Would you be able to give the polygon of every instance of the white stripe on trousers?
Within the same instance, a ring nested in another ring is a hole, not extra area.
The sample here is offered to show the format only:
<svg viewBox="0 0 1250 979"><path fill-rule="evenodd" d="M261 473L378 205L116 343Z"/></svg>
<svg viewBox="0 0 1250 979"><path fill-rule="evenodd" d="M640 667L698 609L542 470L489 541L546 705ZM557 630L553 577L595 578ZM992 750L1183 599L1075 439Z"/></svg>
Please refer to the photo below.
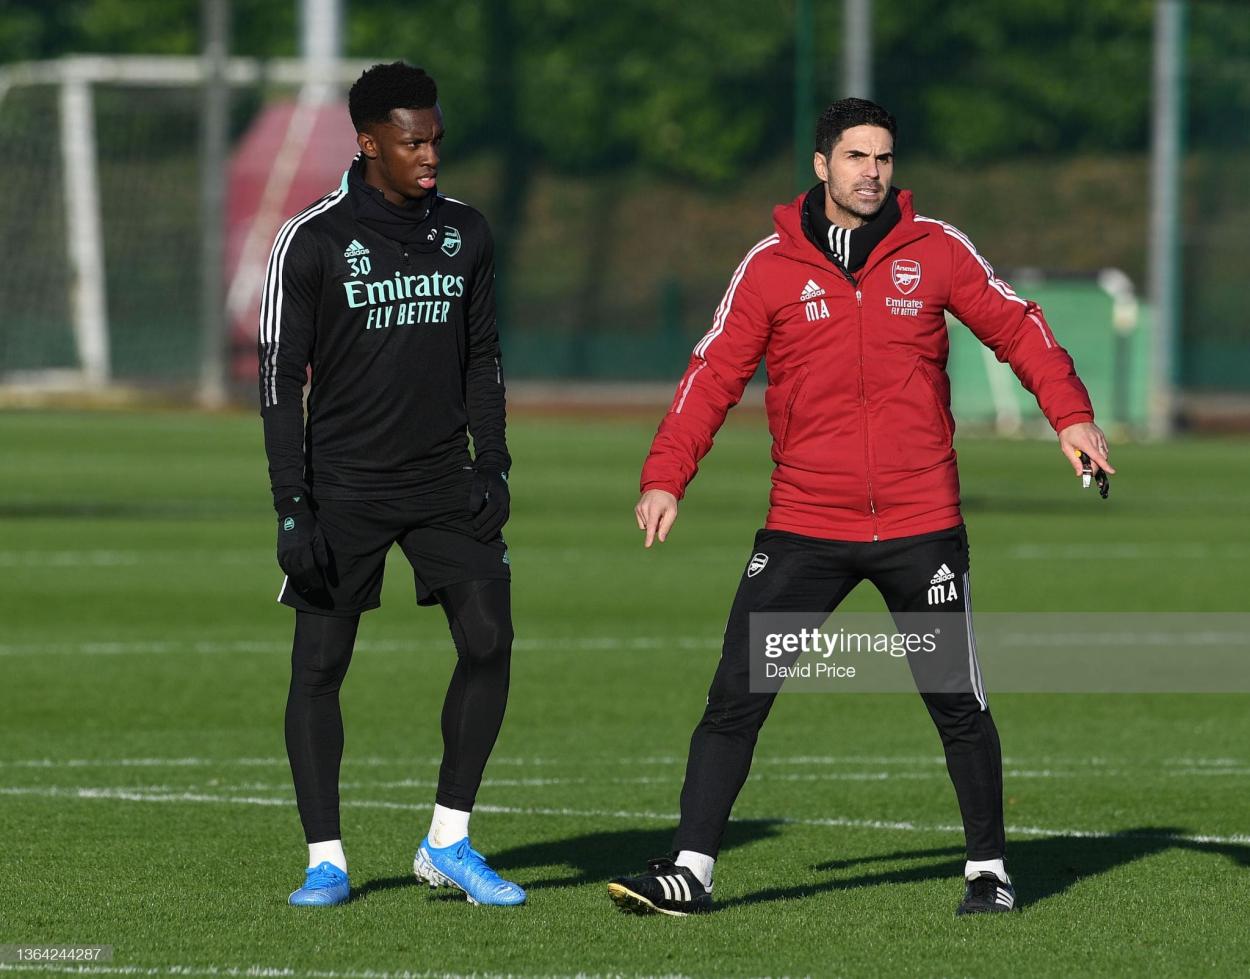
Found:
<svg viewBox="0 0 1250 979"><path fill-rule="evenodd" d="M970 577L969 572L964 572L962 576L964 589L965 617L968 647L968 658L971 683L982 712L988 709L987 699L984 690L983 680L976 651L975 637L973 629L971 600Z"/></svg>

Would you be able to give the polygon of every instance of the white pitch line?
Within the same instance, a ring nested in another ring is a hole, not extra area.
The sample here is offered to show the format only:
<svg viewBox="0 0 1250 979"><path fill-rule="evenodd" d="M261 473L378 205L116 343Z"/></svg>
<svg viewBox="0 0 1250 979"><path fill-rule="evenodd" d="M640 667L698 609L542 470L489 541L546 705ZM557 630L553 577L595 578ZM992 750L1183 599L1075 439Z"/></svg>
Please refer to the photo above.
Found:
<svg viewBox="0 0 1250 979"><path fill-rule="evenodd" d="M777 774L751 773L748 782L792 783L925 781L946 781L949 776L943 770L930 772L845 772ZM667 776L609 777L558 777L535 779L484 779L482 789L594 785L643 786L655 785L680 787L681 773L675 772ZM392 781L351 780L340 781L339 786L342 790L375 789L438 788L438 779L404 779ZM1060 772L1045 770L1007 770L1002 774L1009 779L1053 780L1090 777L1088 772ZM248 782L210 783L207 787L222 791L283 791L290 788L290 783ZM1099 777L1124 777L1141 779L1142 771L1099 771ZM1167 773L1171 775L1193 774L1202 776L1234 773L1193 770ZM200 789L199 784L176 787L185 791ZM165 786L172 791L175 787Z"/></svg>
<svg viewBox="0 0 1250 979"><path fill-rule="evenodd" d="M547 787L557 785L584 785L592 780L586 777L553 777L548 778L499 779L484 778L482 788ZM357 788L437 788L439 784L438 779L401 779L386 781L353 780L340 782L340 788L346 789ZM279 789L285 786L273 786L257 783L249 787L263 789L268 788Z"/></svg>
<svg viewBox="0 0 1250 979"><path fill-rule="evenodd" d="M22 788L2 787L0 795L159 803L194 803L275 807L292 805L290 798L265 798L253 796L220 796L189 792L149 793L107 788L74 788L36 787ZM744 823L757 822L808 827L831 827L929 833L963 833L962 825L879 820L844 817L782 817L763 815L740 815L730 821ZM1200 835L1096 830L1008 825L1005 830L1009 836L1070 837L1097 839L1149 839L1183 843L1250 844L1250 835ZM674 812L580 809L565 807L522 807L478 804L474 811L521 816L548 816L593 819L602 818L676 822L680 815ZM432 805L348 799L341 804L347 808L365 808L428 812Z"/></svg>
<svg viewBox="0 0 1250 979"><path fill-rule="evenodd" d="M148 551L97 550L75 551L32 550L24 551L0 551L0 567L15 568L69 568L78 569L150 566L187 566L189 562L199 566L210 564L225 564L230 565L251 564L264 568L272 558L267 551L218 551L206 550L182 553L165 549Z"/></svg>
<svg viewBox="0 0 1250 979"><path fill-rule="evenodd" d="M806 783L866 782L887 783L909 781L947 781L948 775L943 770L930 772L842 772L774 774L751 773L749 783ZM524 779L484 779L482 790L597 785L680 787L681 775L676 772L667 776L609 777L559 777ZM290 782L225 781L213 780L204 784L137 786L115 786L116 791L134 793L194 794L203 790L225 793L254 792L291 792ZM439 786L437 779L408 779L395 780L344 780L339 783L340 790L433 789ZM1049 770L1022 770L1004 769L1004 778L1023 780L1063 780L1089 777L1089 772L1065 772ZM1250 776L1248 769L1180 769L1164 773L1166 777ZM32 794L29 789L54 790L72 794L79 789L73 786L0 786L0 794ZM1140 779L1143 771L1115 770L1099 770L1098 777L1118 777Z"/></svg>
<svg viewBox="0 0 1250 979"><path fill-rule="evenodd" d="M1018 766L1040 764L1042 772L1051 771L1050 765L1090 769L1092 774L1140 773L1154 770L1161 765L1197 773L1201 769L1240 775L1250 770L1250 759L1182 757L1141 762L1134 768L1135 759L1047 756L1036 757L1005 756L1002 763L1015 773L1025 778L1032 771ZM131 757L88 759L41 758L0 760L0 768L28 769L161 768L288 767L287 757L188 757ZM942 754L931 755L799 756L756 756L752 768L775 767L890 765L939 768L938 776L946 774ZM605 757L493 756L488 763L493 766L588 767L600 768L609 764L624 767L661 766L685 766L687 757L676 755L612 756ZM344 761L344 768L363 767L373 768L439 766L442 760L439 756L414 757L349 756Z"/></svg>
<svg viewBox="0 0 1250 979"><path fill-rule="evenodd" d="M268 757L237 757L229 758L183 757L174 758L144 757L92 759L21 759L0 761L0 768L47 770L65 769L120 768L168 768L289 767L287 757ZM346 760L345 767L437 767L442 763L440 757L412 758L389 758L365 756ZM540 767L558 765L578 764L567 759L536 757L505 757L491 757L490 765ZM611 760L627 764L643 764L646 760L618 759ZM582 764L600 766L607 760L587 759ZM674 757L668 763L685 762ZM659 763L658 759L650 759L650 763Z"/></svg>
<svg viewBox="0 0 1250 979"><path fill-rule="evenodd" d="M36 643L0 643L0 657L63 655L101 656L198 654L203 655L247 654L287 654L290 649L290 640L245 640L188 642L167 640L133 640ZM640 637L589 636L585 637L522 637L514 640L512 649L519 652L654 651L690 651L719 649L723 643L720 638L708 636ZM450 637L437 639L360 639L354 647L358 653L400 653L442 651L452 654L455 649Z"/></svg>
<svg viewBox="0 0 1250 979"><path fill-rule="evenodd" d="M286 767L289 763L285 756L216 758L206 757L143 757L88 759L30 759L0 760L0 767L43 769L117 767L172 767L176 768L241 766L246 767ZM522 766L592 766L598 768L606 764L626 766L645 766L686 765L686 756L669 755L638 757L621 756L576 758L563 758L536 756L491 756L490 765ZM944 765L941 755L929 756L831 756L757 757L754 761L755 766L782 765L899 764ZM440 766L441 758L434 756L423 758L349 757L344 760L344 767L360 766L379 767Z"/></svg>
<svg viewBox="0 0 1250 979"><path fill-rule="evenodd" d="M42 769L117 767L169 767L173 768L190 767L247 766L272 766L289 764L285 758L250 758L244 757L217 759L197 757L160 758L132 757L128 758L89 759L24 759L0 761L0 767ZM359 763L367 763L369 759L362 759Z"/></svg>
<svg viewBox="0 0 1250 979"><path fill-rule="evenodd" d="M260 550L204 550L189 552L167 549L131 550L92 549L87 550L0 550L0 567L19 568L75 568L79 569L177 565L184 566L190 560L198 564L251 565L266 569L272 560L272 553ZM1170 560L1242 560L1250 555L1250 547L1238 544L1216 544L1173 542L1099 542L1095 544L1018 543L1007 549L1006 556L1014 560L1052 560L1073 561L1095 558L1099 560L1138 560L1161 557ZM531 548L533 558L556 562L601 560L602 552L584 548ZM738 557L740 550L721 548L718 553L698 552L693 559L710 563L722 564L726 556Z"/></svg>
<svg viewBox="0 0 1250 979"><path fill-rule="evenodd" d="M606 979L598 975L582 974L564 976L509 973L474 972L468 974L431 971L391 970L329 970L303 969L286 966L265 966L256 964L244 966L198 965L183 964L155 966L83 964L65 965L53 963L19 963L0 962L0 972L38 972L59 975L91 975L129 977L216 977L220 979ZM673 973L661 979L687 979Z"/></svg>
<svg viewBox="0 0 1250 979"><path fill-rule="evenodd" d="M1007 550L1008 556L1016 560L1052 560L1077 561L1086 559L1103 560L1141 560L1155 558L1170 560L1207 560L1216 559L1239 560L1250 556L1250 548L1235 544L1213 545L1198 543L1166 542L1112 542L1100 541L1095 544L1020 543Z"/></svg>

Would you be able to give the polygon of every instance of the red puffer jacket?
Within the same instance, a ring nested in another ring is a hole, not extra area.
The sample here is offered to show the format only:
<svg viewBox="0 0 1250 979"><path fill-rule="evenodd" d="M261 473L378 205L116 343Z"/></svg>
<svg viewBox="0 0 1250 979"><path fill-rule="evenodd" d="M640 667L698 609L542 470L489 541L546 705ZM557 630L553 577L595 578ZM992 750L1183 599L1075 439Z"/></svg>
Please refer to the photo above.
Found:
<svg viewBox="0 0 1250 979"><path fill-rule="evenodd" d="M1055 339L1038 306L1017 296L955 227L914 213L909 190L898 196L902 218L873 251L852 283L805 237L801 225L802 196L774 210L776 232L754 246L735 271L709 331L696 346L671 407L661 423L642 471L642 490L663 489L681 498L725 417L765 356L768 382L765 399L775 461L767 527L820 538L859 541L897 538L949 528L962 521L947 363L949 347L945 314L948 309L1017 374L1055 430L1094 419L1091 402L1068 354Z"/></svg>

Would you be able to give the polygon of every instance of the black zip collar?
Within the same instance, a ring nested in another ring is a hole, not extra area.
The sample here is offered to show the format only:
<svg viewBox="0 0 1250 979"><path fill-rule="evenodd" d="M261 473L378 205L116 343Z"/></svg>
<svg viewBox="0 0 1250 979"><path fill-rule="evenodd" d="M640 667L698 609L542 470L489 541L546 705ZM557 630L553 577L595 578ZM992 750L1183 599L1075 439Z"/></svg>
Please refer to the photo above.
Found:
<svg viewBox="0 0 1250 979"><path fill-rule="evenodd" d="M830 222L824 211L825 184L816 184L807 194L801 207L801 225L805 236L831 263L848 277L864 267L871 253L899 222L901 217L897 188L891 188L883 205L876 215L864 225L855 229L843 229Z"/></svg>
<svg viewBox="0 0 1250 979"><path fill-rule="evenodd" d="M348 170L347 179L350 199L357 220L371 230L410 249L420 252L434 252L437 248L442 233L437 211L439 198L436 188L413 207L402 207L388 201L381 191L364 182L364 159L358 155Z"/></svg>

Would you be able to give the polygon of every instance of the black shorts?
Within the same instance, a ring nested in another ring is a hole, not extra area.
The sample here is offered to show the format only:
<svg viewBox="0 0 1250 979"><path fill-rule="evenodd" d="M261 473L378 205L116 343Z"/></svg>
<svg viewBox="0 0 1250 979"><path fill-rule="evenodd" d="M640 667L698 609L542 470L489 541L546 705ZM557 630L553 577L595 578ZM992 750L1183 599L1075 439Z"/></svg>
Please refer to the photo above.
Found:
<svg viewBox="0 0 1250 979"><path fill-rule="evenodd" d="M498 579L510 580L509 554L502 535L484 543L474 535L468 503L473 473L468 470L457 472L418 495L392 500L316 500L313 488L315 513L329 552L330 564L324 576L324 587L301 593L286 579L277 600L295 609L329 615L352 616L379 606L386 557L393 543L398 543L413 568L417 602L421 605L436 605L435 591L445 586L465 581Z"/></svg>

